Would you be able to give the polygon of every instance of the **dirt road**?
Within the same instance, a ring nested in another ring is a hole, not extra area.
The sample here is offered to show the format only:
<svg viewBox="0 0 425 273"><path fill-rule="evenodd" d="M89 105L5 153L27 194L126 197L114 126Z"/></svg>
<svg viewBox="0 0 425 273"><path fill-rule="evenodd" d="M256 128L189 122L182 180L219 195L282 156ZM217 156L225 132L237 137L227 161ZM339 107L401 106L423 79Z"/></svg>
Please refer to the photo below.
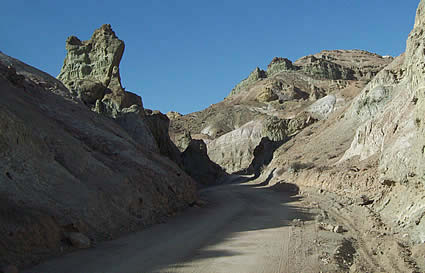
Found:
<svg viewBox="0 0 425 273"><path fill-rule="evenodd" d="M157 225L140 232L112 241L100 243L94 248L71 253L63 257L51 260L26 272L63 272L103 272L194 272L234 272L318 272L320 267L318 256L313 242L316 238L315 225L293 226L293 219L303 219L300 221L296 220L297 225L312 218L311 215L296 204L299 198L285 193L274 191L268 188L260 188L248 183L235 183L207 189L201 192L201 197L207 201L207 205L201 208L191 208L182 214L171 219L167 223Z"/></svg>
<svg viewBox="0 0 425 273"><path fill-rule="evenodd" d="M320 195L320 200L308 194L303 196L295 194L296 186L285 184L269 187L253 182L238 182L210 188L201 191L201 198L208 203L201 208L193 207L166 222L116 240L100 243L90 249L78 251L46 262L24 272L33 273L131 273L172 272L205 273L239 273L320 272L415 272L413 264L404 262L410 258L402 255L397 251L392 255L386 242L391 242L388 236L377 240L376 232L368 233L361 229L361 222L367 219L367 208L355 206L341 206L340 201ZM338 224L343 224L343 232L333 230ZM385 253L378 250L377 246L388 249Z"/></svg>

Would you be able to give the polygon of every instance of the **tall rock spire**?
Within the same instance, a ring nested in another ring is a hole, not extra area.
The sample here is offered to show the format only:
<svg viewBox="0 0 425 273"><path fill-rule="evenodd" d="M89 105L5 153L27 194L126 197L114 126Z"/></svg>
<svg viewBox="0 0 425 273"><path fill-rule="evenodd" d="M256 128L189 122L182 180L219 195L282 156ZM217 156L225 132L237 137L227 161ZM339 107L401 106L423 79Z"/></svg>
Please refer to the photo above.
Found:
<svg viewBox="0 0 425 273"><path fill-rule="evenodd" d="M80 98L87 104L94 105L98 99L113 109L119 109L126 108L134 104L142 105L140 97L125 91L121 84L121 80L119 70L119 66L125 47L124 42L118 38L109 24L104 24L99 29L95 30L90 40L82 41L78 38L74 36L70 36L66 41L66 45L67 55L60 73L57 78L64 83L72 92L77 93Z"/></svg>

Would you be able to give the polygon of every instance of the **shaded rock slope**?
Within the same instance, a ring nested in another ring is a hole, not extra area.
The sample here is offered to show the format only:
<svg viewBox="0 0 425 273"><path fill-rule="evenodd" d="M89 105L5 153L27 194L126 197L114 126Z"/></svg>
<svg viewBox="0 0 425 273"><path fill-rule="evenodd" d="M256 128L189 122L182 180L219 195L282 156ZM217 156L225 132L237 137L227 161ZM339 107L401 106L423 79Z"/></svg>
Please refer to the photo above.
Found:
<svg viewBox="0 0 425 273"><path fill-rule="evenodd" d="M165 142L160 138L168 129L167 122L149 120L147 126L140 98L122 89L119 83L119 75L116 68L120 57L107 43L101 44L95 39L88 43L70 37L67 42L67 47L83 46L83 49L75 49L77 54L82 51L81 60L69 65L75 68L81 77L78 81L63 69L60 76L66 85L49 75L8 56L0 53L0 146L0 264L24 265L39 261L42 257L70 249L70 243L77 247L85 247L99 240L108 239L129 231L158 222L195 202L197 197L195 182L172 161L158 152L174 156L172 147L163 147L155 142ZM97 65L88 74L90 63L96 63L98 57L111 62L98 67L98 72L94 72ZM93 34L105 37L112 35L108 26L104 26ZM94 56L90 52L90 48L98 49L107 55ZM108 114L102 115L90 110L104 108ZM112 42L113 46L117 45L117 52L121 54L122 44ZM102 72L106 72L106 79L101 77ZM66 67L72 58L66 58Z"/></svg>

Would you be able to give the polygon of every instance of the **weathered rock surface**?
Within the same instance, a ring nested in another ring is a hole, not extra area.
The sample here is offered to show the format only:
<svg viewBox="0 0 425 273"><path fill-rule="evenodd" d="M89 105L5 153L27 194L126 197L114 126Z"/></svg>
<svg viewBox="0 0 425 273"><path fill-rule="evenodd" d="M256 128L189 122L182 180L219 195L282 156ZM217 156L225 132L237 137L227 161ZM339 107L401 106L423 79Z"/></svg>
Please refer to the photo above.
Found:
<svg viewBox="0 0 425 273"><path fill-rule="evenodd" d="M283 180L293 181L300 185L313 186L343 195L354 196L367 195L369 199L368 206L379 219L387 224L394 233L401 232L410 238L411 243L418 244L425 242L425 202L424 178L425 162L424 154L425 132L424 120L425 110L425 98L423 86L425 82L424 61L425 1L420 1L414 28L409 36L405 53L395 59L376 56L360 51L351 51L352 61L347 56L346 51L324 52L314 55L314 58L332 62L339 66L337 73L327 73L328 66L313 66L318 68L323 67L322 72L314 73L319 77L331 77L339 83L342 91L332 93L308 107L308 112L322 120L302 131L280 147L274 153L274 158L264 171L264 178L275 169L270 184ZM297 66L305 66L310 60L303 58L293 63ZM359 93L354 92L361 82L367 83ZM347 77L352 77L360 81L346 81ZM388 61L392 62L382 69L381 65ZM297 172L290 171L292 166L297 166ZM357 59L358 67L350 66Z"/></svg>
<svg viewBox="0 0 425 273"><path fill-rule="evenodd" d="M391 62L393 58L384 58L378 55L358 50L337 50L326 51L300 59L293 63L289 60L284 58L274 58L268 66L267 71L256 68L249 77L236 86L225 100L213 105L202 111L178 117L173 118L171 122L170 135L178 147L182 141L189 132L192 137L201 138L208 144L208 154L212 160L229 172L238 172L244 170L250 166L254 157L254 151L264 136L275 142L286 141L316 121L327 119L330 114L335 113L346 107L349 103L378 71Z"/></svg>
<svg viewBox="0 0 425 273"><path fill-rule="evenodd" d="M73 35L67 38L66 45L67 55L58 78L70 91L95 112L113 118L132 136L134 140L143 145L149 150L157 152L159 148L153 136L146 123L142 101L140 97L133 93L126 91L121 84L121 79L119 71L119 65L124 52L124 42L117 37L110 25L102 25L99 29L95 30L90 40L82 41Z"/></svg>
<svg viewBox="0 0 425 273"><path fill-rule="evenodd" d="M216 184L218 180L227 174L223 171L221 167L210 160L207 153L207 145L201 140L197 140L193 139L190 143L185 151L183 152L182 157L184 167L187 173L197 181L204 185L212 185Z"/></svg>
<svg viewBox="0 0 425 273"><path fill-rule="evenodd" d="M234 87L230 94L232 95L236 94L248 86L257 81L263 79L267 77L266 72L258 67L256 67L250 74L246 79L242 80L239 84Z"/></svg>
<svg viewBox="0 0 425 273"><path fill-rule="evenodd" d="M60 73L58 79L62 82L73 92L77 93L80 98L87 104L94 104L98 99L104 102L109 107L114 110L130 107L132 104L142 105L140 98L128 94L122 87L119 70L119 66L124 50L124 42L118 39L110 25L103 25L94 32L90 40L86 41L82 41L73 35L67 38L66 45L67 55Z"/></svg>
<svg viewBox="0 0 425 273"><path fill-rule="evenodd" d="M361 50L325 50L319 53L301 58L294 63L295 66L300 66L302 70L317 76L321 77L331 78L335 80L340 79L354 79L362 81L369 81L382 70L382 68L389 64L393 59L391 56L383 57L376 54Z"/></svg>
<svg viewBox="0 0 425 273"><path fill-rule="evenodd" d="M185 130L183 133L175 134L170 134L171 139L176 146L179 150L180 152L184 152L189 145L192 139L190 132Z"/></svg>
<svg viewBox="0 0 425 273"><path fill-rule="evenodd" d="M261 122L251 121L240 128L232 131L208 143L208 155L211 159L214 162L221 166L226 172L231 173L245 169L249 166L253 158L253 153L256 146L260 143L262 136L262 126Z"/></svg>
<svg viewBox="0 0 425 273"><path fill-rule="evenodd" d="M381 72L363 91L349 113L353 116L359 118L362 122L357 131L350 148L346 152L342 160L346 160L359 154L361 160L378 155L379 159L379 181L391 181L405 185L403 195L411 197L409 201L400 197L401 193L394 193L388 204L381 204L382 213L387 220L398 221L403 228L410 228L414 239L419 242L425 242L425 223L421 219L425 212L425 203L413 201L425 197L423 190L425 184L424 173L425 168L424 147L425 140L424 135L425 130L423 118L425 113L424 93L422 87L425 82L425 74L422 67L425 65L423 48L425 47L424 39L425 24L423 23L425 16L424 8L425 2L421 1L419 5L414 28L407 39L406 53ZM412 190L418 187L422 188L417 193L416 197L412 196Z"/></svg>
<svg viewBox="0 0 425 273"><path fill-rule="evenodd" d="M271 89L266 87L261 93L257 95L256 100L261 103L262 102L270 102L278 99L279 98L278 95L274 93Z"/></svg>
<svg viewBox="0 0 425 273"><path fill-rule="evenodd" d="M173 111L170 111L166 113L166 115L170 120L183 116L183 115L177 112Z"/></svg>
<svg viewBox="0 0 425 273"><path fill-rule="evenodd" d="M78 232L68 232L70 233L66 233L65 236L70 242L74 247L82 249L87 248L88 248L91 246L91 242L89 238L83 234Z"/></svg>
<svg viewBox="0 0 425 273"><path fill-rule="evenodd" d="M95 112L113 118L137 142L152 152L158 152L174 161L178 166L183 167L183 163L181 156L181 152L185 151L191 140L191 133L176 135L176 145L171 141L169 131L169 118L158 111L144 110L141 98L135 94L125 91L121 84L121 79L119 71L119 66L124 50L124 42L118 39L110 25L104 25L95 31L90 40L82 41L73 36L68 38L66 46L68 53L60 74L58 78L87 105ZM181 113L169 112L169 116L174 119L181 117ZM191 167L187 166L183 168L193 174L197 171L189 171Z"/></svg>
<svg viewBox="0 0 425 273"><path fill-rule="evenodd" d="M333 112L336 104L337 99L335 95L329 95L327 96L322 98L318 100L314 103L308 107L306 111L309 113L313 116L320 120L325 119Z"/></svg>
<svg viewBox="0 0 425 273"><path fill-rule="evenodd" d="M159 149L159 151L162 155L166 156L176 163L181 167L183 167L180 152L176 146L171 140L169 134L169 125L170 121L168 117L159 111L153 111L145 108L145 115L146 121L150 130L151 131Z"/></svg>
<svg viewBox="0 0 425 273"><path fill-rule="evenodd" d="M282 71L295 70L297 69L290 60L286 58L276 57L272 59L272 60L268 66L267 71L267 76L269 77L273 75Z"/></svg>
<svg viewBox="0 0 425 273"><path fill-rule="evenodd" d="M247 169L251 165L255 157L254 153L257 146L259 146L263 138L267 138L271 142L282 143L288 139L292 135L312 124L316 120L305 114L301 114L292 119L280 119L276 117L267 117L264 119L258 119L247 123L238 129L232 131L209 142L208 143L208 154L212 161L218 164L230 173L239 172ZM253 172L252 167L249 172Z"/></svg>
<svg viewBox="0 0 425 273"><path fill-rule="evenodd" d="M49 254L58 252L61 247L66 247L64 232L80 232L94 240L106 239L154 223L194 202L197 198L195 182L173 162L167 158L153 151L141 141L137 141L113 119L94 113L56 79L36 69L0 53L0 132L0 243L0 264L13 264L20 265L32 263ZM16 70L17 74L10 72Z"/></svg>

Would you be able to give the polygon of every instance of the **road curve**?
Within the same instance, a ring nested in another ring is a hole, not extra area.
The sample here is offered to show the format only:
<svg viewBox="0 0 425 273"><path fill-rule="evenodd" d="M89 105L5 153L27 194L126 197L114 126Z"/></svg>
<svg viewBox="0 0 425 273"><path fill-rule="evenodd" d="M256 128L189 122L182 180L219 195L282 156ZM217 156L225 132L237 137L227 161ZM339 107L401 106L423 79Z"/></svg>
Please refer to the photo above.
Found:
<svg viewBox="0 0 425 273"><path fill-rule="evenodd" d="M74 273L78 272L121 273L179 272L202 273L240 273L316 272L320 271L318 252L313 242L318 235L314 225L294 225L294 219L309 220L312 216L299 205L298 197L268 188L261 187L248 183L239 182L210 188L201 191L201 196L209 202L202 208L191 208L163 224L159 224L139 232L111 241L99 243L95 248L78 251L43 263L27 271L29 273Z"/></svg>

